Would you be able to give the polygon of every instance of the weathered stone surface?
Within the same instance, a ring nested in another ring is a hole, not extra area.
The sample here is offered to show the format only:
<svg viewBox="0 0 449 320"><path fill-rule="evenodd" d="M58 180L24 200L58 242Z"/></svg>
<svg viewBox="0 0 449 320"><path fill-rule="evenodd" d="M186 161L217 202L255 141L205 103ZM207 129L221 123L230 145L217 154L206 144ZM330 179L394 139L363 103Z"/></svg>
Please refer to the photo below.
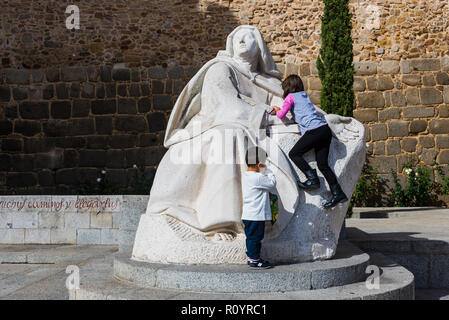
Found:
<svg viewBox="0 0 449 320"><path fill-rule="evenodd" d="M5 138L1 139L1 145L2 151L14 151L12 152L18 151L22 151L22 140L13 138Z"/></svg>
<svg viewBox="0 0 449 320"><path fill-rule="evenodd" d="M437 84L442 85L449 85L449 76L447 72L439 72L435 74L435 77Z"/></svg>
<svg viewBox="0 0 449 320"><path fill-rule="evenodd" d="M385 143L384 141L374 142L373 153L375 155L384 155L385 153Z"/></svg>
<svg viewBox="0 0 449 320"><path fill-rule="evenodd" d="M407 105L416 105L420 104L419 91L419 89L417 88L407 88L406 93Z"/></svg>
<svg viewBox="0 0 449 320"><path fill-rule="evenodd" d="M449 106L445 105L444 106L440 106L438 109L438 114L440 118L445 118L449 117Z"/></svg>
<svg viewBox="0 0 449 320"><path fill-rule="evenodd" d="M154 95L153 98L153 105L154 109L159 110L168 110L172 108L171 99L172 98L168 95Z"/></svg>
<svg viewBox="0 0 449 320"><path fill-rule="evenodd" d="M374 141L382 140L386 140L388 137L387 130L387 126L384 124L373 124L371 127L371 139Z"/></svg>
<svg viewBox="0 0 449 320"><path fill-rule="evenodd" d="M33 136L41 132L41 126L39 121L20 120L16 120L14 124L14 131L17 133L23 134L25 136Z"/></svg>
<svg viewBox="0 0 449 320"><path fill-rule="evenodd" d="M48 69L46 73L46 75L47 81L52 82L56 82L60 80L59 72L59 68L55 67L51 67L53 68Z"/></svg>
<svg viewBox="0 0 449 320"><path fill-rule="evenodd" d="M412 106L410 107L405 107L403 110L403 114L404 118L418 118L433 117L435 113L435 109L432 107L416 107Z"/></svg>
<svg viewBox="0 0 449 320"><path fill-rule="evenodd" d="M302 76L309 76L311 73L310 63L304 63L299 66L299 75Z"/></svg>
<svg viewBox="0 0 449 320"><path fill-rule="evenodd" d="M56 102L52 102L51 105L51 114L52 118L59 119L66 119L70 118L71 114L71 105L70 101L58 101Z"/></svg>
<svg viewBox="0 0 449 320"><path fill-rule="evenodd" d="M376 77L367 77L366 80L367 85L367 89L371 91L376 91L378 86L377 82L378 82Z"/></svg>
<svg viewBox="0 0 449 320"><path fill-rule="evenodd" d="M144 117L140 116L117 116L115 119L115 126L114 124L115 129L119 131L134 132L145 132L147 129L147 125L145 120Z"/></svg>
<svg viewBox="0 0 449 320"><path fill-rule="evenodd" d="M156 67L150 67L148 70L148 74L150 78L159 79L163 79L167 77L167 73L165 69L159 66L154 66Z"/></svg>
<svg viewBox="0 0 449 320"><path fill-rule="evenodd" d="M419 138L419 142L422 147L427 148L433 148L435 146L435 142L433 137L431 136L420 136Z"/></svg>
<svg viewBox="0 0 449 320"><path fill-rule="evenodd" d="M438 156L438 151L430 149L431 150L427 149L423 150L419 157L420 157L420 160L426 165L433 165L436 159L437 154Z"/></svg>
<svg viewBox="0 0 449 320"><path fill-rule="evenodd" d="M50 85L46 85L43 90L43 98L44 100L48 100L52 98L53 98L54 94L54 87L51 83Z"/></svg>
<svg viewBox="0 0 449 320"><path fill-rule="evenodd" d="M24 172L20 172L22 173L9 173L6 178L6 183L11 186L18 187L28 187L35 186L37 183L37 175L32 173Z"/></svg>
<svg viewBox="0 0 449 320"><path fill-rule="evenodd" d="M69 88L66 84L62 83L58 83L57 85L56 83L56 95L58 99L68 99L69 97Z"/></svg>
<svg viewBox="0 0 449 320"><path fill-rule="evenodd" d="M180 66L176 66L178 67L171 68L167 70L167 74L169 78L173 79L177 79L182 78L185 76L184 72L184 68Z"/></svg>
<svg viewBox="0 0 449 320"><path fill-rule="evenodd" d="M418 86L422 84L421 76L413 74L414 75L403 75L402 78L402 82L408 85L413 86Z"/></svg>
<svg viewBox="0 0 449 320"><path fill-rule="evenodd" d="M313 77L309 78L309 87L307 87L311 90L320 90L322 89L322 85L320 79L317 77Z"/></svg>
<svg viewBox="0 0 449 320"><path fill-rule="evenodd" d="M100 77L101 81L106 82L111 82L112 80L112 68L109 66L101 66L100 69Z"/></svg>
<svg viewBox="0 0 449 320"><path fill-rule="evenodd" d="M443 93L444 91L444 101L445 103L449 103L449 86L444 86Z"/></svg>
<svg viewBox="0 0 449 320"><path fill-rule="evenodd" d="M391 61L383 60L385 61L381 61L378 67L378 73L389 74L396 74L398 73L400 69L399 62L397 61Z"/></svg>
<svg viewBox="0 0 449 320"><path fill-rule="evenodd" d="M90 101L88 100L73 100L72 116L75 117L86 117L89 115L90 109Z"/></svg>
<svg viewBox="0 0 449 320"><path fill-rule="evenodd" d="M11 97L11 92L9 87L7 86L0 86L0 101L9 101Z"/></svg>
<svg viewBox="0 0 449 320"><path fill-rule="evenodd" d="M444 149L449 149L449 136L445 135L437 135L436 138L436 144L437 148Z"/></svg>
<svg viewBox="0 0 449 320"><path fill-rule="evenodd" d="M67 82L77 81L81 82L86 81L86 75L85 68L83 67L66 67L61 69L61 77L62 81Z"/></svg>
<svg viewBox="0 0 449 320"><path fill-rule="evenodd" d="M95 100L91 102L92 113L95 114L112 114L116 113L116 100Z"/></svg>
<svg viewBox="0 0 449 320"><path fill-rule="evenodd" d="M149 111L150 111L151 107L151 101L150 99L145 97L146 98L143 98L139 99L138 104L138 112L141 113L145 113Z"/></svg>
<svg viewBox="0 0 449 320"><path fill-rule="evenodd" d="M424 120L412 120L410 124L410 132L413 133L417 133L426 131L427 127L427 122Z"/></svg>
<svg viewBox="0 0 449 320"><path fill-rule="evenodd" d="M401 153L401 149L400 140L388 140L386 144L387 154L388 155L394 155L399 154Z"/></svg>
<svg viewBox="0 0 449 320"><path fill-rule="evenodd" d="M396 157L394 156L380 156L376 157L372 157L368 158L368 163L379 173L391 173L391 170L396 170L397 163L396 162Z"/></svg>
<svg viewBox="0 0 449 320"><path fill-rule="evenodd" d="M129 69L117 68L113 68L112 73L112 78L117 81L129 81L131 76L130 74L130 70Z"/></svg>
<svg viewBox="0 0 449 320"><path fill-rule="evenodd" d="M109 145L114 148L121 148L119 149L126 148L131 148L136 146L136 142L137 138L135 135L128 135L125 134L121 135L114 135L109 137Z"/></svg>
<svg viewBox="0 0 449 320"><path fill-rule="evenodd" d="M95 88L94 84L90 83L84 83L82 88L81 97L84 98L94 98L95 96Z"/></svg>
<svg viewBox="0 0 449 320"><path fill-rule="evenodd" d="M149 114L147 117L148 122L149 126L149 131L152 132L156 132L165 130L167 124L167 120L164 114L160 112L154 112L156 113Z"/></svg>
<svg viewBox="0 0 449 320"><path fill-rule="evenodd" d="M15 87L17 88L13 88L13 96L14 100L18 101L27 99L28 97L28 91L26 88L22 87Z"/></svg>
<svg viewBox="0 0 449 320"><path fill-rule="evenodd" d="M137 84L134 83L129 86L129 95L132 97L140 97L141 95L140 90L140 86Z"/></svg>
<svg viewBox="0 0 449 320"><path fill-rule="evenodd" d="M381 108L385 106L385 100L383 94L380 92L365 92L357 94L358 103L358 107L365 108Z"/></svg>
<svg viewBox="0 0 449 320"><path fill-rule="evenodd" d="M409 74L411 71L410 63L409 60L401 60L400 65L400 69L402 70L400 70L402 74Z"/></svg>
<svg viewBox="0 0 449 320"><path fill-rule="evenodd" d="M11 84L29 84L30 82L30 72L29 70L19 69L13 69L9 68L5 70L6 79L6 83Z"/></svg>
<svg viewBox="0 0 449 320"><path fill-rule="evenodd" d="M439 71L441 68L440 59L411 59L409 60L410 66L411 68L416 71Z"/></svg>
<svg viewBox="0 0 449 320"><path fill-rule="evenodd" d="M437 119L432 119L429 124L429 129L430 133L435 134L445 134L449 133L449 120Z"/></svg>
<svg viewBox="0 0 449 320"><path fill-rule="evenodd" d="M401 140L401 149L407 152L414 152L416 151L417 139L415 138L411 138L407 137Z"/></svg>
<svg viewBox="0 0 449 320"><path fill-rule="evenodd" d="M424 86L434 86L436 85L436 81L434 75L430 74L426 74L422 77Z"/></svg>
<svg viewBox="0 0 449 320"><path fill-rule="evenodd" d="M106 151L98 150L81 150L79 153L79 166L82 167L104 167L106 163L107 157L107 153Z"/></svg>
<svg viewBox="0 0 449 320"><path fill-rule="evenodd" d="M400 120L392 120L388 122L388 136L393 137L403 137L408 136L409 130L409 122Z"/></svg>
<svg viewBox="0 0 449 320"><path fill-rule="evenodd" d="M11 121L7 120L0 120L0 135L7 135L11 133L12 133L13 128L13 124Z"/></svg>
<svg viewBox="0 0 449 320"><path fill-rule="evenodd" d="M445 164L449 164L449 150L442 150L439 154L437 158L437 163L441 164L439 165Z"/></svg>
<svg viewBox="0 0 449 320"><path fill-rule="evenodd" d="M118 99L118 113L121 114L136 114L137 112L137 104L135 99Z"/></svg>
<svg viewBox="0 0 449 320"><path fill-rule="evenodd" d="M96 118L95 116L95 121L96 133L101 134L108 134L108 135L112 134L113 126L113 118L109 116L97 116Z"/></svg>
<svg viewBox="0 0 449 320"><path fill-rule="evenodd" d="M391 95L391 99L393 107L394 106L405 106L406 104L406 99L402 92L398 91L393 91Z"/></svg>
<svg viewBox="0 0 449 320"><path fill-rule="evenodd" d="M441 93L439 90L432 88L421 88L420 91L421 100L422 104L426 105L439 104L443 102L443 98Z"/></svg>
<svg viewBox="0 0 449 320"><path fill-rule="evenodd" d="M48 102L23 102L19 104L19 113L23 119L48 119L49 117L49 113Z"/></svg>
<svg viewBox="0 0 449 320"><path fill-rule="evenodd" d="M354 77L354 84L353 86L355 91L364 91L366 88L366 86L364 78L360 77Z"/></svg>
<svg viewBox="0 0 449 320"><path fill-rule="evenodd" d="M444 71L449 71L449 56L444 56L443 58L442 56L441 63L441 69Z"/></svg>
<svg viewBox="0 0 449 320"><path fill-rule="evenodd" d="M390 90L394 88L394 86L393 82L391 78L386 76L382 76L377 79L377 90L383 91L388 90Z"/></svg>
<svg viewBox="0 0 449 320"><path fill-rule="evenodd" d="M44 78L44 73L40 70L30 70L32 78L32 83L39 83L43 82Z"/></svg>
<svg viewBox="0 0 449 320"><path fill-rule="evenodd" d="M377 73L377 64L374 62L357 62L353 64L357 75L372 75Z"/></svg>

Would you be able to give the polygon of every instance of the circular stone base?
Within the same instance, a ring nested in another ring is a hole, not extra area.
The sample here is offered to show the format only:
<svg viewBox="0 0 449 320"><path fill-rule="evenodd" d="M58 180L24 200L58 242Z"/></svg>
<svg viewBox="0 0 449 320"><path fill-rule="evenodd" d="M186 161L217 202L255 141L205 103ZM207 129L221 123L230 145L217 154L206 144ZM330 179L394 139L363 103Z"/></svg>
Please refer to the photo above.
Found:
<svg viewBox="0 0 449 320"><path fill-rule="evenodd" d="M114 261L114 274L116 278L129 281L139 286L149 288L174 289L189 291L208 292L276 292L321 289L349 284L361 281L366 278L365 270L369 263L369 255L365 253L347 241L341 241L337 249L336 255L330 260L280 265L275 265L273 269L259 270L254 270L245 265L196 265L162 264L139 262L130 259L131 252L117 254Z"/></svg>

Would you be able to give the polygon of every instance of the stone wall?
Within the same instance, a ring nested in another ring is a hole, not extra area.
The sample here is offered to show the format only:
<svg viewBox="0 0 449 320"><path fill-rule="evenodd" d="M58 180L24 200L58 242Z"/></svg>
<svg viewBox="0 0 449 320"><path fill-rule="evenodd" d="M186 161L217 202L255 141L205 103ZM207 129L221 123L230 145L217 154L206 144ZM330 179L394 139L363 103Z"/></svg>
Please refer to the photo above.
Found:
<svg viewBox="0 0 449 320"><path fill-rule="evenodd" d="M162 145L164 132L173 103L187 81L194 73L195 69L179 67L166 70L161 67L139 68L113 68L109 66L92 67L54 67L46 70L4 69L1 74L5 81L0 86L0 99L3 107L0 122L1 147L0 162L0 192L23 194L35 193L42 194L70 194L76 191L76 186L87 181L96 182L99 169L105 169L110 182L124 190L130 186L138 168L147 168L147 175L156 167L166 150Z"/></svg>
<svg viewBox="0 0 449 320"><path fill-rule="evenodd" d="M99 171L106 169L110 181L128 191L137 165L152 173L166 150L162 146L164 131L172 107L179 93L198 68L224 48L227 34L240 24L253 24L261 30L279 68L286 74L296 73L305 79L306 87L314 103L318 104L321 85L316 67L320 46L320 33L323 4L322 0L257 0L194 0L174 1L148 0L100 2L87 0L67 1L4 0L0 15L0 149L0 194L75 194L77 183L84 180L95 181ZM387 176L391 168L400 172L404 163L410 159L429 165L435 160L442 164L448 164L449 147L447 139L449 94L448 68L449 50L449 5L446 0L420 1L383 0L369 1L354 0L349 2L353 18L356 105L354 116L367 126L368 160L381 174ZM80 30L67 30L65 9L71 3L80 7Z"/></svg>
<svg viewBox="0 0 449 320"><path fill-rule="evenodd" d="M77 196L45 195L41 196L35 195L20 196L0 196L0 244L92 244L119 245L121 249L132 247L140 216L145 212L149 196L145 195L101 195Z"/></svg>

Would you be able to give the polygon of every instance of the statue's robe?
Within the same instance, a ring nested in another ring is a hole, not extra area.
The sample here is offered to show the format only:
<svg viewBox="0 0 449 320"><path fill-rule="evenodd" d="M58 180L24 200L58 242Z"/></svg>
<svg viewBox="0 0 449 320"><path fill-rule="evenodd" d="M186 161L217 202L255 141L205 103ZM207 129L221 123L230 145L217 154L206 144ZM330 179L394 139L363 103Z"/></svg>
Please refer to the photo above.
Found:
<svg viewBox="0 0 449 320"><path fill-rule="evenodd" d="M276 192L280 198L280 214L275 231L280 232L294 213L298 198L298 191L293 169L288 158L272 139L264 135L268 117L267 111L274 102L278 104L283 101L270 88L280 89L280 80L270 76L258 75L255 79L251 79L230 58L218 57L203 66L182 91L171 114L163 144L169 149L159 164L151 191L146 214L166 214L200 231L207 232L241 232L242 191L241 186L241 173L247 169L244 159L248 146L259 145L268 153L268 167L274 171L277 181ZM291 122L288 126L292 132L299 132L297 125ZM224 157L224 163L220 160Z"/></svg>

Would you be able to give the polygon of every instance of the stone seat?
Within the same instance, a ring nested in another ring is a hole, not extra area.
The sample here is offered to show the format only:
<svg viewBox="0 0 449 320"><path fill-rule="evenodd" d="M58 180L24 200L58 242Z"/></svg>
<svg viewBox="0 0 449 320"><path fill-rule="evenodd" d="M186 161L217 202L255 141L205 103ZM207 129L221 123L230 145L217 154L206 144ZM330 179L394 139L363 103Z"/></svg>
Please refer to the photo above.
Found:
<svg viewBox="0 0 449 320"><path fill-rule="evenodd" d="M274 292L319 289L343 285L360 281L366 277L365 272L366 268L369 264L369 256L347 241L341 241L334 258L330 260L289 264L280 264L271 269L261 270L252 270L246 265L231 264L227 265L194 265L172 264L160 264L135 261L130 259L130 252L122 252L116 255L114 262L114 276L118 279L122 279L143 287L167 289L177 289L190 291L215 292Z"/></svg>
<svg viewBox="0 0 449 320"><path fill-rule="evenodd" d="M111 276L113 265L113 260L99 259L81 268L81 286L71 294L71 299L82 300L197 300L205 299L210 300L327 300L385 300L414 299L414 277L409 271L381 254L377 253L369 253L369 262L379 267L381 271L379 281L379 287L374 289L368 289L364 280L348 284L313 290L301 290L278 292L248 292L242 293L220 292L196 292L177 289L164 289L152 287L151 288L138 286L134 283L124 280L119 280ZM120 260L121 253L114 261Z"/></svg>

